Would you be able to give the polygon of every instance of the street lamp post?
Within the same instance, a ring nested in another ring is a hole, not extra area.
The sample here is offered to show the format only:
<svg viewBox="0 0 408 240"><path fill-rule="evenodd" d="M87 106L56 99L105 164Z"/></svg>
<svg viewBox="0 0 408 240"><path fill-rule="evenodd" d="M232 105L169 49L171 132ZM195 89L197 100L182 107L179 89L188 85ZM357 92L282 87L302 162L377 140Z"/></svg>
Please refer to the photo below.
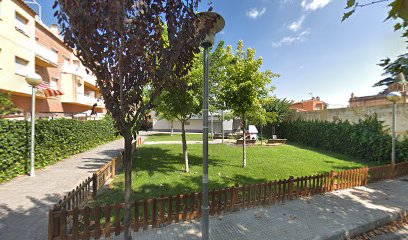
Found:
<svg viewBox="0 0 408 240"><path fill-rule="evenodd" d="M208 185L209 181L208 176L208 105L209 87L208 83L209 71L209 49L213 46L214 42L215 34L223 29L225 25L224 19L218 14L214 12L205 12L197 14L200 21L199 29L202 29L208 21L214 22L214 23L201 44L204 49L204 85L203 108L203 180L203 195L202 216L201 220L202 224L202 239L207 240L209 239L209 210L208 189Z"/></svg>
<svg viewBox="0 0 408 240"><path fill-rule="evenodd" d="M392 126L392 144L391 163L393 167L395 164L396 153L395 149L396 141L396 104L398 100L402 97L401 93L397 92L391 92L387 95L387 99L392 102L393 107Z"/></svg>
<svg viewBox="0 0 408 240"><path fill-rule="evenodd" d="M34 165L35 153L34 149L35 145L35 101L36 87L40 84L41 84L42 80L41 76L35 73L34 73L27 75L25 79L28 84L32 87L32 98L31 119L31 138L30 159L30 175L31 177L35 176L35 167Z"/></svg>

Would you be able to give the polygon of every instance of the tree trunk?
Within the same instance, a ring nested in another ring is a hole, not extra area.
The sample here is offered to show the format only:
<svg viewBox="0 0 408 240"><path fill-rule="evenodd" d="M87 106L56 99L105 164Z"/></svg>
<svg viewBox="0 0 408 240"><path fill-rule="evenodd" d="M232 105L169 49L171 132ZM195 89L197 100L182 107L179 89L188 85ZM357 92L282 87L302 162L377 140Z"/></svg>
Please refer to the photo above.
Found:
<svg viewBox="0 0 408 240"><path fill-rule="evenodd" d="M222 143L224 143L224 112L222 109L222 120L221 124L222 130Z"/></svg>
<svg viewBox="0 0 408 240"><path fill-rule="evenodd" d="M171 136L173 136L173 119L171 122Z"/></svg>
<svg viewBox="0 0 408 240"><path fill-rule="evenodd" d="M211 111L211 140L214 140L213 135L214 137L214 127L213 129L214 124L213 115Z"/></svg>
<svg viewBox="0 0 408 240"><path fill-rule="evenodd" d="M182 131L182 143L183 153L185 164L185 172L189 173L189 165L188 156L187 145L186 138L185 125L185 121L181 121Z"/></svg>
<svg viewBox="0 0 408 240"><path fill-rule="evenodd" d="M260 128L261 132L261 147L263 144L263 126L260 126L261 130Z"/></svg>
<svg viewBox="0 0 408 240"><path fill-rule="evenodd" d="M243 122L243 167L245 168L247 166L246 151L246 123L244 119Z"/></svg>
<svg viewBox="0 0 408 240"><path fill-rule="evenodd" d="M130 132L124 136L125 144L124 156L123 160L124 164L125 180L125 195L124 228L124 239L126 240L130 240L132 239L131 234L131 206L132 184L132 136Z"/></svg>

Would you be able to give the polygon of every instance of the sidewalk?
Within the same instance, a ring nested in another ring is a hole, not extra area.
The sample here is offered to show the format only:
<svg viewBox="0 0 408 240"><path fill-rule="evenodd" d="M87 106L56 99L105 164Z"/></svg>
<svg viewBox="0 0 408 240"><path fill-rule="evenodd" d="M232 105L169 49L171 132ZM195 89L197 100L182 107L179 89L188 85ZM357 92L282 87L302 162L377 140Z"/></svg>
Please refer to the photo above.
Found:
<svg viewBox="0 0 408 240"><path fill-rule="evenodd" d="M59 200L61 196L70 191L78 185L85 179L119 153L123 148L123 139L120 139L95 148L80 154L75 155L48 167L46 169L37 171L35 177L22 176L3 184L0 184L0 240L28 239L35 240L43 240L48 238L48 209Z"/></svg>
<svg viewBox="0 0 408 240"><path fill-rule="evenodd" d="M292 240L309 239L313 240L324 239L344 239L351 234L365 233L379 225L383 225L408 213L408 176L399 179L379 182L363 187L329 193L309 198L290 201L282 204L261 208L255 208L226 215L222 217L210 217L210 239L218 240L245 239L257 240L278 239ZM188 223L174 224L162 228L132 233L133 239L201 239L201 226L199 222Z"/></svg>

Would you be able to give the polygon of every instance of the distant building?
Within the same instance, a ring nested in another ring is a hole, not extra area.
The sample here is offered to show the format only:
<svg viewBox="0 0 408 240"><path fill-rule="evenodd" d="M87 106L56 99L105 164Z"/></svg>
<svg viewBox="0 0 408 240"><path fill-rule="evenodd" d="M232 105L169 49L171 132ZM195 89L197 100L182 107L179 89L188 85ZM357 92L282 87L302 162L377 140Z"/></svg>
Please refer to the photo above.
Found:
<svg viewBox="0 0 408 240"><path fill-rule="evenodd" d="M352 93L350 98L349 101L350 107L366 107L384 105L392 104L391 102L387 100L387 94L390 92L396 91L401 93L402 94L402 98L397 102L400 103L408 103L408 83L406 82L396 82L390 85L389 85L387 89L385 90L383 94L379 94L370 96L357 97Z"/></svg>
<svg viewBox="0 0 408 240"><path fill-rule="evenodd" d="M309 100L298 102L293 103L290 107L290 109L296 110L298 112L314 111L327 109L327 103L324 103L326 102L320 100L320 97L313 97Z"/></svg>

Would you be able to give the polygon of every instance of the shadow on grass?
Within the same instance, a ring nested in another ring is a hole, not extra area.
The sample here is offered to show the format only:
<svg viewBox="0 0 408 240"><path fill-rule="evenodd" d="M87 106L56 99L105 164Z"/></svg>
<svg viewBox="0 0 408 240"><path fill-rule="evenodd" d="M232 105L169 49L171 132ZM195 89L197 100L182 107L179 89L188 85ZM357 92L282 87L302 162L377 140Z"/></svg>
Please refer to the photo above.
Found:
<svg viewBox="0 0 408 240"><path fill-rule="evenodd" d="M158 172L166 174L166 175L173 174L176 172L182 172L177 166L177 164L184 164L184 159L182 153L173 154L171 150L165 149L158 147L149 146L149 147L138 148L133 159L133 171L146 171L150 177ZM209 160L209 165L216 167L227 166L241 168L241 166L228 163L220 159L212 157ZM189 153L189 166L202 166L203 163L202 156L197 155ZM180 150L182 148L180 144Z"/></svg>
<svg viewBox="0 0 408 240"><path fill-rule="evenodd" d="M202 189L202 176L200 175L189 177L189 185L182 183L162 183L162 184L150 182L132 189L132 200L139 200L170 196L175 196L178 194L189 194L195 192L199 193ZM124 202L124 181L121 181L116 184L114 189L105 189L99 194L96 201L90 204L93 205L99 205L119 203ZM250 184L266 182L268 179L260 178L256 178L240 175L234 175L233 177L228 179L240 185L248 185ZM213 181L209 180L209 191L231 187L235 185L226 182L218 181ZM134 177L132 181L138 181Z"/></svg>

